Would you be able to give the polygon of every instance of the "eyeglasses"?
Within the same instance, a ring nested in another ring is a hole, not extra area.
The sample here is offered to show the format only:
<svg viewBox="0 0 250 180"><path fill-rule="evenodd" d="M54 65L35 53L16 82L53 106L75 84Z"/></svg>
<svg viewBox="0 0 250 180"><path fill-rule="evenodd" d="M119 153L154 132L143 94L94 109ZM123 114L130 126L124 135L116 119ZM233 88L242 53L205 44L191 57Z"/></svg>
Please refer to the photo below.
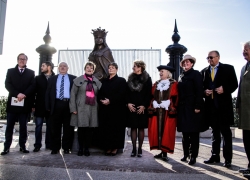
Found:
<svg viewBox="0 0 250 180"><path fill-rule="evenodd" d="M205 59L209 60L210 59L211 60L215 58L215 57L219 57L217 56L212 57L214 56L209 56Z"/></svg>
<svg viewBox="0 0 250 180"><path fill-rule="evenodd" d="M28 59L19 58L18 60L26 61Z"/></svg>

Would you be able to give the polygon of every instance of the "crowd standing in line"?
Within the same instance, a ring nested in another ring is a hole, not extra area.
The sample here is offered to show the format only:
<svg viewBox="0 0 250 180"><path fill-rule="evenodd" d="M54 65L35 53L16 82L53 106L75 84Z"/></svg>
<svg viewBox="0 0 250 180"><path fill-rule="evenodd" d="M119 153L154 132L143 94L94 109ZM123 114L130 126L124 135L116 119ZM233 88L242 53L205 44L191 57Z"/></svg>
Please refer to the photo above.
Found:
<svg viewBox="0 0 250 180"><path fill-rule="evenodd" d="M90 61L84 66L85 74L78 77L67 73L69 68L67 63L61 62L58 68L59 74L54 76L52 62L44 62L41 68L42 74L35 77L34 72L26 67L28 57L24 53L18 54L16 67L7 71L5 86L9 93L6 111L7 115L7 127L6 127L4 148L0 155L7 155L12 141L13 130L15 122L20 122L20 135L19 139L20 151L24 153L29 153L25 145L27 138L27 121L33 107L36 117L36 126L34 152L38 152L41 147L41 134L42 122L46 119L47 129L45 147L52 150L50 154L57 154L62 147L64 154L69 154L72 148L74 133L74 127L78 127L78 141L79 145L78 156L90 156L89 147L91 146L92 128L100 126L100 133L103 139L99 146L105 149L105 155L115 156L119 148L123 148L125 127L130 127L133 149L130 157L142 157L142 146L144 138L144 131L147 127L149 134L150 150L157 149L163 152L153 157L168 161L167 153L174 153L175 129L183 134L182 142L184 156L180 161L185 161L189 158L189 165L195 165L199 149L199 133L207 130L209 125L212 129L212 147L210 159L203 161L206 165L220 162L220 154L221 134L223 138L223 156L225 160L223 166L230 168L232 161L232 134L230 128L234 123L234 118L231 94L237 89L238 83L234 67L220 62L220 55L217 50L209 51L207 59L210 65L199 72L193 69L196 59L190 55L185 55L179 65L184 69L177 82L170 77L175 68L169 66L161 65L157 67L159 71L160 79L152 85L151 77L146 71L146 64L141 60L134 61L133 71L128 77L127 81L117 75L118 66L115 62L110 62L107 69L103 68L108 77L100 77L100 81L94 76L96 65ZM242 69L237 102L237 108L240 116L239 128L243 130L243 141L248 161L250 157L250 145L249 141L250 135L249 105L250 79L250 41L244 44L243 56L248 62ZM247 168L238 170L247 178L250 174L250 163ZM96 44L104 44L98 41L103 38L99 31L95 34ZM61 139L61 130L63 126L63 135ZM138 139L138 150L137 147L137 137Z"/></svg>

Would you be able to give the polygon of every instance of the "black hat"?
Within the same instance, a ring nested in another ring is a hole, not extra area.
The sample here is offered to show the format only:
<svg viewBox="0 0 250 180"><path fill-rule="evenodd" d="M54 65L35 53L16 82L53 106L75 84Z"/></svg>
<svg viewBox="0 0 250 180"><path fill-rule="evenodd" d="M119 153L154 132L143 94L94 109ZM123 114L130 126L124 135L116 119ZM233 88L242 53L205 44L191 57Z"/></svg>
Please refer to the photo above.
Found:
<svg viewBox="0 0 250 180"><path fill-rule="evenodd" d="M167 70L171 72L174 72L175 70L173 67L165 65L161 65L156 68L159 70L159 71L163 69Z"/></svg>

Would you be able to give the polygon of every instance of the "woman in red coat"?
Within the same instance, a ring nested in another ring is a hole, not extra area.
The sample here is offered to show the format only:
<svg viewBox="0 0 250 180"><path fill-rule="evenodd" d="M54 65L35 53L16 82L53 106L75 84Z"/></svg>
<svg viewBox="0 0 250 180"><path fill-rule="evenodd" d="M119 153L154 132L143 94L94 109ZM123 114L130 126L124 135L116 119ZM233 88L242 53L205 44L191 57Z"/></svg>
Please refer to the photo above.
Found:
<svg viewBox="0 0 250 180"><path fill-rule="evenodd" d="M160 80L156 81L153 86L152 90L153 98L151 102L150 113L152 114L152 118L149 119L148 132L149 141L151 150L156 149L163 151L159 154L154 156L155 158L159 158L164 161L168 161L167 153L174 153L176 126L177 111L176 113L177 103L177 97L178 93L177 88L177 83L172 77L171 71L172 73L176 70L169 66L161 65L156 68L159 70Z"/></svg>

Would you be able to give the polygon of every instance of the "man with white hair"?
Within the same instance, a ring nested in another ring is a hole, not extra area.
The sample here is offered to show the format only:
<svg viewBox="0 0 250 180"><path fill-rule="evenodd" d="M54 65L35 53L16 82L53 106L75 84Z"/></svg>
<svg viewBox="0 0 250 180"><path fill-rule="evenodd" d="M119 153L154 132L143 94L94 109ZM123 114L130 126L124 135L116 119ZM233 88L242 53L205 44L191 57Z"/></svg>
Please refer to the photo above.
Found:
<svg viewBox="0 0 250 180"><path fill-rule="evenodd" d="M250 178L250 127L250 110L249 112L250 102L250 75L249 70L250 72L250 41L249 41L244 44L243 54L244 58L247 62L243 67L241 71L241 74L239 87L237 100L236 107L238 111L239 115L239 122L238 126L240 130L241 128L243 132L243 141L245 150L249 163L248 162L248 167L245 169L240 169L239 172L244 174L245 177Z"/></svg>
<svg viewBox="0 0 250 180"><path fill-rule="evenodd" d="M48 83L48 87L46 93L46 99L45 101L47 110L50 111L50 117L51 139L51 154L57 154L61 148L64 150L64 154L69 154L72 147L74 131L74 127L70 125L70 115L71 117L69 106L70 95L70 91L72 87L73 80L77 77L73 75L67 74L69 68L67 62L61 62L58 67L59 74L54 76L49 79ZM62 124L63 126L63 132L62 143L61 140L61 134Z"/></svg>

